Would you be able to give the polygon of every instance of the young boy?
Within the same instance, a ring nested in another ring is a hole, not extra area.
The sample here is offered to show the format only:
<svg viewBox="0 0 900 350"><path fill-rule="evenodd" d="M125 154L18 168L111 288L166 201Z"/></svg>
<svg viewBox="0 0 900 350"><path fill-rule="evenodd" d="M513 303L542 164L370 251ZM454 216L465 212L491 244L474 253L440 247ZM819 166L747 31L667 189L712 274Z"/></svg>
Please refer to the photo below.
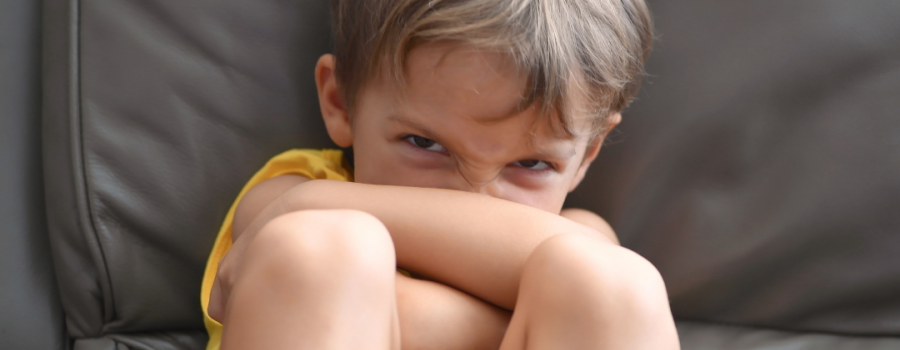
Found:
<svg viewBox="0 0 900 350"><path fill-rule="evenodd" d="M599 216L584 210L561 210L566 195L576 187L599 151L605 135L620 121L620 112L634 96L653 35L648 11L643 0L338 0L332 2L335 54L321 57L315 71L321 109L330 138L338 145L355 151L352 171L339 150L293 150L273 158L244 188L224 224L204 277L203 301L213 348L249 349L678 349L678 342L662 279L650 263L616 244L615 234Z"/></svg>

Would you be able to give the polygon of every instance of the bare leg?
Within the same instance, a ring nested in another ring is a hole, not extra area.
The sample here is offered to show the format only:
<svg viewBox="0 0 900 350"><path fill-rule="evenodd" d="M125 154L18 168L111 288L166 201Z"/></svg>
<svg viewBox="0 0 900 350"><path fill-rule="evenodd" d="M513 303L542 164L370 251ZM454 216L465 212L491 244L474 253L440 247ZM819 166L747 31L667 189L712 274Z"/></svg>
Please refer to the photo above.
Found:
<svg viewBox="0 0 900 350"><path fill-rule="evenodd" d="M626 249L583 236L561 235L549 239L540 245L529 258L524 269L517 304L507 333L500 350L537 349L630 349L663 350L680 348L662 279L651 264L636 254Z"/></svg>
<svg viewBox="0 0 900 350"><path fill-rule="evenodd" d="M328 211L304 211L287 214L270 221L258 234L248 248L225 308L222 349L399 349L399 331L395 292L395 255L391 239L386 229L375 217L358 211L332 210Z"/></svg>

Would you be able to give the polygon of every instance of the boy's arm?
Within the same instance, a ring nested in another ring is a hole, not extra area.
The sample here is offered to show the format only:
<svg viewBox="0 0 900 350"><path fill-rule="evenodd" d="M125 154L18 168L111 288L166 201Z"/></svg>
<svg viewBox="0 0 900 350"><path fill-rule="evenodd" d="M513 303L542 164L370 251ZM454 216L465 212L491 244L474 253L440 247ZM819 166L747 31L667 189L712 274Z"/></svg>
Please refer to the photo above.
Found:
<svg viewBox="0 0 900 350"><path fill-rule="evenodd" d="M483 195L451 190L375 185L322 180L315 180L296 185L267 205L243 231L232 249L242 250L242 241L249 242L264 224L283 213L308 209L356 209L372 214L384 223L391 234L394 242L398 265L406 269L467 292L503 308L512 309L515 305L521 272L527 258L540 243L553 235L567 233L590 235L608 241L604 235L591 228L560 216L524 205Z"/></svg>
<svg viewBox="0 0 900 350"><path fill-rule="evenodd" d="M603 234L615 244L620 245L620 242L615 232L609 224L600 216L588 210L576 208L568 208L561 211L560 215L571 220L592 228Z"/></svg>

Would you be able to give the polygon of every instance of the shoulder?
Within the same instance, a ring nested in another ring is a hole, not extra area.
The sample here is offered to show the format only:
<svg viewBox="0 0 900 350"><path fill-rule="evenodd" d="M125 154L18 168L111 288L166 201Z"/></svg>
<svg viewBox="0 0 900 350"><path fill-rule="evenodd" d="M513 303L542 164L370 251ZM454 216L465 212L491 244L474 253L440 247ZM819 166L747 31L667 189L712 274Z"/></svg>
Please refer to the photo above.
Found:
<svg viewBox="0 0 900 350"><path fill-rule="evenodd" d="M291 149L273 157L251 178L240 195L234 213L231 230L232 239L236 239L253 221L262 210L288 190L311 179L326 179L346 181L352 181L352 172L345 164L343 151L331 149Z"/></svg>
<svg viewBox="0 0 900 350"><path fill-rule="evenodd" d="M235 210L232 228L232 236L235 240L263 209L275 200L282 194L294 187L311 180L304 176L290 174L277 176L262 181L250 188L244 195L239 202Z"/></svg>

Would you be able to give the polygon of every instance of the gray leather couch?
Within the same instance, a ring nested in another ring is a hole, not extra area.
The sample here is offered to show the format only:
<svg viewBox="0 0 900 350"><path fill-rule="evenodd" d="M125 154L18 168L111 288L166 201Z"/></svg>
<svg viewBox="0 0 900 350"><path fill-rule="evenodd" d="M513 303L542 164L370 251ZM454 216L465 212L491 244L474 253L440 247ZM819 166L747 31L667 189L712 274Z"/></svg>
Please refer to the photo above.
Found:
<svg viewBox="0 0 900 350"><path fill-rule="evenodd" d="M900 2L819 0L734 2L687 0L651 2L660 38L650 59L644 88L570 204L593 209L608 218L626 245L655 262L665 279L685 350L900 349L900 19ZM312 72L316 58L330 48L325 0L194 0L3 0L0 11L0 349L202 349L205 343L198 294L201 274L216 231L232 199L249 176L271 156L291 147L330 147L318 116Z"/></svg>

